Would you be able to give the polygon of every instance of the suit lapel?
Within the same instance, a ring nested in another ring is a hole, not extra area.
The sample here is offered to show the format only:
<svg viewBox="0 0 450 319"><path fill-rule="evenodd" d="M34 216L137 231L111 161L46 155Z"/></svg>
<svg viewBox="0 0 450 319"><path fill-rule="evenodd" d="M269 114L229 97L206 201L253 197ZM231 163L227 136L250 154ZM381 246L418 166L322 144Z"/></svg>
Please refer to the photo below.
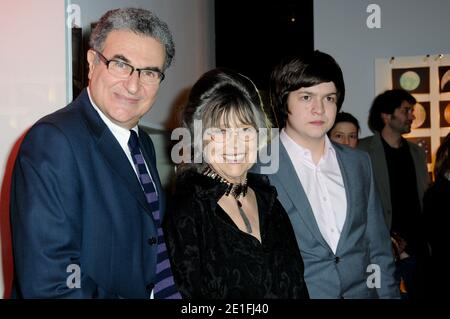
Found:
<svg viewBox="0 0 450 319"><path fill-rule="evenodd" d="M144 193L135 173L121 147L113 135L101 119L91 104L86 89L85 89L81 95L81 110L83 115L86 120L87 125L97 143L98 149L112 169L122 180L125 184L130 192L147 212L152 216L150 208L147 202Z"/></svg>
<svg viewBox="0 0 450 319"><path fill-rule="evenodd" d="M376 181L379 185L378 189L381 194L380 194L387 202L387 207L391 207L390 189L388 169L387 167L383 144L382 143L380 134L375 134L370 146L372 150L373 158L372 164L374 168L374 172L377 172L378 176L377 175Z"/></svg>
<svg viewBox="0 0 450 319"><path fill-rule="evenodd" d="M351 203L353 203L355 199L353 197L351 182L351 178L348 176L348 172L345 165L349 164L350 158L343 159L343 152L333 144L334 149L335 149L338 162L343 180L344 187L346 196L347 205L345 220L342 231L341 232L336 250L337 255L343 247L341 247L348 237L350 229L350 225L352 224L354 216Z"/></svg>
<svg viewBox="0 0 450 319"><path fill-rule="evenodd" d="M277 175L279 182L283 187L285 192L289 197L296 209L296 211L300 216L304 223L316 239L324 246L329 247L329 246L323 238L316 221L315 217L308 199L290 158L282 142L280 144L280 162L279 171ZM291 178L294 176L298 178ZM295 225L293 225L294 229Z"/></svg>

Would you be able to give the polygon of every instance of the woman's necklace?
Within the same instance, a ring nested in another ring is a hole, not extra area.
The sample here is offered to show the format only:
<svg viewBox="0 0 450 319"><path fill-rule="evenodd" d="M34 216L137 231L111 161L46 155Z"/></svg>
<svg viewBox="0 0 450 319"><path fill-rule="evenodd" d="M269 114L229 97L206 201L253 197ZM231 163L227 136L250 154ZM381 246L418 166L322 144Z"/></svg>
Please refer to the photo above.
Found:
<svg viewBox="0 0 450 319"><path fill-rule="evenodd" d="M243 209L241 201L238 199L241 197L245 197L247 193L248 189L247 182L247 177L243 183L232 183L228 181L221 176L216 172L208 165L203 172L203 174L218 181L227 185L226 196L230 195L234 197L236 201L238 208L239 213L244 223L247 233L252 233L252 228L250 222Z"/></svg>
<svg viewBox="0 0 450 319"><path fill-rule="evenodd" d="M242 218L246 228L247 233L252 233L252 230L250 222L245 213L242 207L242 203L237 199L236 200L238 207L239 212L241 217Z"/></svg>

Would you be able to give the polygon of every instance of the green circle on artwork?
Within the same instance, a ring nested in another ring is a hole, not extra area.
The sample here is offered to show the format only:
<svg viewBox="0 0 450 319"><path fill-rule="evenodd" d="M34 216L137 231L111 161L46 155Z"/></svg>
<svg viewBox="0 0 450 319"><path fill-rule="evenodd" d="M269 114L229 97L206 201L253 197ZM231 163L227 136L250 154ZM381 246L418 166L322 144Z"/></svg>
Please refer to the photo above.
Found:
<svg viewBox="0 0 450 319"><path fill-rule="evenodd" d="M404 73L403 73L400 78L400 86L404 89L408 91L411 91L416 89L420 84L420 78L418 74L416 72L412 71L408 71Z"/></svg>

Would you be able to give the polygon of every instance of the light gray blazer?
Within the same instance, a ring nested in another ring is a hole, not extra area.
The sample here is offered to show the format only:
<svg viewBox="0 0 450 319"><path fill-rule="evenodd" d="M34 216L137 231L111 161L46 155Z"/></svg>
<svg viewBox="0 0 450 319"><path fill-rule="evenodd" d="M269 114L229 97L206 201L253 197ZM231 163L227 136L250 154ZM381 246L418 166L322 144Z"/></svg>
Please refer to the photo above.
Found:
<svg viewBox="0 0 450 319"><path fill-rule="evenodd" d="M384 212L386 222L390 230L392 221L392 210L390 186L387 163L380 133L375 133L375 135L359 140L358 148L367 152L368 152L371 158L375 177L376 175L375 181ZM416 144L407 141L414 164L416 174L417 188L419 198L421 207L424 194L428 186L429 180L426 157L424 150Z"/></svg>
<svg viewBox="0 0 450 319"><path fill-rule="evenodd" d="M279 156L279 168L276 173L268 175L272 184L276 187L279 199L288 214L296 235L297 241L305 266L305 280L311 298L399 298L399 292L398 287L394 279L394 265L389 232L385 222L375 186L370 159L365 152L334 144L345 187L347 202L346 218L335 255L322 236L317 224L310 204L288 154L282 143L280 143ZM368 266L372 264L379 266L380 272L380 288L368 288L367 279L375 272ZM262 164L258 164L254 170L260 171Z"/></svg>

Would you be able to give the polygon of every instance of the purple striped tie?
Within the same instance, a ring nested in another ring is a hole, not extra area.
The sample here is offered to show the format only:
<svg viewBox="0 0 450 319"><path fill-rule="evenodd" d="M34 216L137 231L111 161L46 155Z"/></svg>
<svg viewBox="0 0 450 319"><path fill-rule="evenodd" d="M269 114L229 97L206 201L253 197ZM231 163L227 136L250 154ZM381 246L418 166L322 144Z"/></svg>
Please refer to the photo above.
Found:
<svg viewBox="0 0 450 319"><path fill-rule="evenodd" d="M154 295L155 299L181 299L181 296L176 288L171 270L166 246L164 240L163 232L161 227L158 196L153 184L152 179L146 168L144 159L139 146L139 142L137 134L134 130L130 130L131 134L128 144L136 169L148 203L150 205L154 221L157 227L158 236L156 276L155 278Z"/></svg>

